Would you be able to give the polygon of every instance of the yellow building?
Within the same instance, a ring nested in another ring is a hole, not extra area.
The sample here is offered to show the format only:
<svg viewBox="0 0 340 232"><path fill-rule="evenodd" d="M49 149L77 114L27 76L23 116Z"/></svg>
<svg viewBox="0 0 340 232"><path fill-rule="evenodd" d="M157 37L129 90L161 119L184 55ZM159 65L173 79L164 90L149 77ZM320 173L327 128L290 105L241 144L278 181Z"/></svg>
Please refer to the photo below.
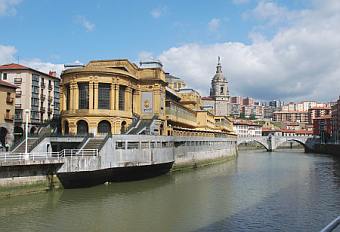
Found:
<svg viewBox="0 0 340 232"><path fill-rule="evenodd" d="M10 147L12 144L14 139L13 132L13 123L15 111L15 92L17 87L5 81L1 80L0 81L0 135L0 143L1 147L5 147L7 143Z"/></svg>
<svg viewBox="0 0 340 232"><path fill-rule="evenodd" d="M218 126L215 116L209 112L201 109L201 97L197 91L180 90L167 82L170 75L163 71L161 63L157 62L148 62L148 67L140 67L126 60L102 60L100 61L91 61L87 65L65 70L62 74L61 114L62 118L62 130L64 134L104 134L108 133L117 134L143 134L166 135L201 136L225 136L233 133L227 125L222 126L222 121L228 124L228 118L220 119ZM180 82L182 87L186 85L178 77L175 82Z"/></svg>
<svg viewBox="0 0 340 232"><path fill-rule="evenodd" d="M165 79L165 74L162 70L161 66L157 66L143 69L132 63L127 60L103 60L99 61L91 61L86 66L75 68L65 70L62 74L62 92L61 99L62 129L63 133L78 134L84 134L89 133L98 134L110 132L114 134L118 134L127 132L133 121L138 119L149 120L157 118L156 123L158 127L159 133L163 135L165 115L164 109L165 89L166 84Z"/></svg>

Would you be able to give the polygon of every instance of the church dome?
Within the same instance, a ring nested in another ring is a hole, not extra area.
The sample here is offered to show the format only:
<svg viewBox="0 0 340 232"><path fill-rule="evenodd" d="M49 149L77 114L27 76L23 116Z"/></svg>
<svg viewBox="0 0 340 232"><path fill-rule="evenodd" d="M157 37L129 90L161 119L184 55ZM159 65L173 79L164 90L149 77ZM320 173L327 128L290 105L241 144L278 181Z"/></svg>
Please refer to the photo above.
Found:
<svg viewBox="0 0 340 232"><path fill-rule="evenodd" d="M218 57L218 63L216 69L216 73L213 78L212 81L215 82L226 82L226 78L224 76L222 72L222 67L220 61L220 57Z"/></svg>

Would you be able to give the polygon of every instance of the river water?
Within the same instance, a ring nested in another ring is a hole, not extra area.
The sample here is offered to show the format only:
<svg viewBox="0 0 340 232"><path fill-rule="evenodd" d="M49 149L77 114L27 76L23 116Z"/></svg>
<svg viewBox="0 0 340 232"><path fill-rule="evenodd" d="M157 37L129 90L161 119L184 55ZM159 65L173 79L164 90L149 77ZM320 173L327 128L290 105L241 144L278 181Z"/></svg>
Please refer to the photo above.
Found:
<svg viewBox="0 0 340 232"><path fill-rule="evenodd" d="M65 190L40 194L36 194L0 200L0 231L75 231L219 231L318 231L340 214L340 160L328 155L306 154L301 151L286 150L271 153L260 151L242 151L236 160L195 170L174 173L152 179L134 182L116 183L84 189Z"/></svg>

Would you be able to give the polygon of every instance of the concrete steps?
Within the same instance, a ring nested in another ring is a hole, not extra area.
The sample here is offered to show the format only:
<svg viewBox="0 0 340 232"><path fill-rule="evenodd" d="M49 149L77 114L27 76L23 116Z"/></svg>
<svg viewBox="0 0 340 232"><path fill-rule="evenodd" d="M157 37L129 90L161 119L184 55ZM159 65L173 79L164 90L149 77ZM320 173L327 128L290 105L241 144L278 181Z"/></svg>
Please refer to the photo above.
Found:
<svg viewBox="0 0 340 232"><path fill-rule="evenodd" d="M20 144L14 149L13 148L12 153L25 153L25 141L24 141ZM39 138L28 138L27 142L28 152L32 146Z"/></svg>
<svg viewBox="0 0 340 232"><path fill-rule="evenodd" d="M105 139L106 138L89 138L89 140L82 149L99 149L101 146Z"/></svg>

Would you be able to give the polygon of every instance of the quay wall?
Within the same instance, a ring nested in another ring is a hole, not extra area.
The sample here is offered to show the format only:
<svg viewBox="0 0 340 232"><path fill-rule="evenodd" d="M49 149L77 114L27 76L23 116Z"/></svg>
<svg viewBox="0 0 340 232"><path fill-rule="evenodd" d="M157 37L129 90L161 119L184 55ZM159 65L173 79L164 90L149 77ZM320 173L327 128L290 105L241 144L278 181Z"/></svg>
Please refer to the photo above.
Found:
<svg viewBox="0 0 340 232"><path fill-rule="evenodd" d="M309 149L308 152L317 153L321 153L326 154L335 155L340 157L340 144L315 144L313 149Z"/></svg>
<svg viewBox="0 0 340 232"><path fill-rule="evenodd" d="M149 165L174 162L174 166L173 170L177 170L183 168L191 168L207 164L235 158L237 154L237 143L236 138L218 138L196 137L179 137L138 135L115 135L109 138L100 151L98 157L88 156L81 157L77 156L64 158L65 163L58 172L90 171L109 168Z"/></svg>
<svg viewBox="0 0 340 232"><path fill-rule="evenodd" d="M205 165L228 160L233 159L237 156L237 141L235 137L227 138L185 137L155 136L141 135L115 135L108 139L100 151L98 156L75 156L71 157L67 156L59 160L28 160L0 162L0 198L4 196L9 196L20 195L24 193L44 191L61 186L55 174L61 172L88 171L116 167L123 167L158 164L173 162L173 171L190 168L194 168ZM31 152L47 152L47 144L50 144L50 138L46 138Z"/></svg>
<svg viewBox="0 0 340 232"><path fill-rule="evenodd" d="M196 139L193 141L186 141L184 146L175 147L174 151L175 157L175 161L173 166L172 171L174 171L191 168L195 168L211 164L225 161L230 160L236 158L238 152L236 139L229 138L216 140L207 140L201 139Z"/></svg>
<svg viewBox="0 0 340 232"><path fill-rule="evenodd" d="M55 175L57 170L63 164L61 163L52 161L52 162L44 160L45 161L35 161L30 160L26 161L14 161L3 163L5 162L0 163L0 198L19 195L35 192L46 191L57 187L60 185Z"/></svg>

